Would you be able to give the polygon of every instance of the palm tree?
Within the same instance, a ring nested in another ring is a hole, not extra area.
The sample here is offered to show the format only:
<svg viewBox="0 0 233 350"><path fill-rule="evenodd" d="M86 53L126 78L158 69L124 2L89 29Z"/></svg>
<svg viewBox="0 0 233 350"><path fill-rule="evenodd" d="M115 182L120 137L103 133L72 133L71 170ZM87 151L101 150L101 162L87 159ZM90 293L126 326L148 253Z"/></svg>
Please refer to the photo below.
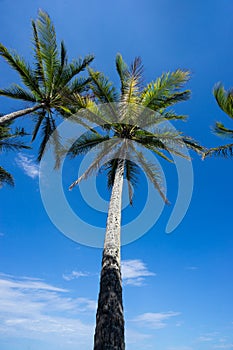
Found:
<svg viewBox="0 0 233 350"><path fill-rule="evenodd" d="M95 172L104 168L107 172L108 186L111 192L102 261L102 266L94 342L94 350L125 350L124 331L124 321L122 295L122 286L120 261L121 202L123 186L123 177L127 179L130 200L132 204L132 185L138 181L139 165L166 203L168 202L162 184L159 169L143 155L143 149L146 149L168 161L173 162L168 153L186 158L181 148L185 146L200 153L204 150L197 142L170 127L159 125L170 120L184 120L185 116L174 114L176 113L166 109L178 102L187 100L191 94L189 90L180 91L189 78L189 71L178 70L164 74L144 87L142 83L143 70L140 58L136 58L129 68L123 60L119 53L116 58L116 66L121 85L120 93L114 86L102 73L89 69L91 80L91 88L94 96L94 100L87 97L82 98L76 96L78 105L83 105L86 109L78 114L78 118L89 122L93 122L102 127L89 129L70 146L68 153L72 158L82 154L86 154L90 149L95 151L95 159L83 174L71 184L70 189Z"/></svg>
<svg viewBox="0 0 233 350"><path fill-rule="evenodd" d="M18 74L25 87L15 84L6 89L0 89L0 95L23 101L33 105L30 107L5 115L0 118L0 124L13 120L24 115L33 114L35 117L35 125L32 136L33 141L36 137L41 127L43 134L38 157L39 161L43 154L47 140L56 128L55 116L65 112L69 114L68 99L69 94L80 94L86 90L89 79L82 77L80 78L76 76L87 67L92 61L94 57L91 55L74 60L68 64L67 52L63 41L61 42L59 50L57 43L55 29L48 14L39 10L38 20L32 22L34 54L34 62L32 66L16 53L9 50L2 44L0 44L0 54L3 58ZM58 145L58 136L54 132L54 143Z"/></svg>
<svg viewBox="0 0 233 350"><path fill-rule="evenodd" d="M26 135L27 135L24 130L23 128L17 128L16 130L12 131L10 128L11 123L7 123L9 124L0 125L0 153L8 151L24 149L29 149L30 147L25 145L20 139L22 137ZM14 186L14 179L12 175L2 167L0 165L0 188L5 184L7 184L11 186Z"/></svg>
<svg viewBox="0 0 233 350"><path fill-rule="evenodd" d="M219 106L222 110L224 112L232 119L233 119L233 90L231 89L227 91L228 90L225 90L222 84L217 84L219 85L216 85L213 91L216 100ZM230 143L225 145L217 147L211 148L206 152L205 151L204 157L213 155L227 157L229 156L233 156L233 143ZM226 128L221 122L216 122L215 124L214 131L217 135L223 138L233 138L233 129Z"/></svg>

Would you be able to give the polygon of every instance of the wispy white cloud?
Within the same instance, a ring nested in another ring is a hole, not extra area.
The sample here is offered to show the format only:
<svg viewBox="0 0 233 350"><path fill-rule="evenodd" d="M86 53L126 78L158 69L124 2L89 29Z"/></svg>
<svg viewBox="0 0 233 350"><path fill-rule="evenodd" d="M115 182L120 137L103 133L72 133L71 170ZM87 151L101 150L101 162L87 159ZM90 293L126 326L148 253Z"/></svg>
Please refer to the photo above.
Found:
<svg viewBox="0 0 233 350"><path fill-rule="evenodd" d="M125 285L142 286L145 279L145 277L153 276L157 275L153 272L149 271L145 263L142 261L138 259L133 259L135 260L123 260L122 263L122 277Z"/></svg>
<svg viewBox="0 0 233 350"><path fill-rule="evenodd" d="M198 267L196 266L188 266L187 265L186 270L189 270L194 271L198 269Z"/></svg>
<svg viewBox="0 0 233 350"><path fill-rule="evenodd" d="M233 343L228 343L230 344L225 343L227 344L217 344L213 346L215 349L233 349Z"/></svg>
<svg viewBox="0 0 233 350"><path fill-rule="evenodd" d="M16 157L16 162L19 167L23 170L26 175L34 179L38 177L39 175L39 166L35 163L34 158L21 153L20 152L17 158Z"/></svg>
<svg viewBox="0 0 233 350"><path fill-rule="evenodd" d="M202 342L206 342L213 341L213 337L207 336L200 336L198 339L198 341Z"/></svg>
<svg viewBox="0 0 233 350"><path fill-rule="evenodd" d="M74 342L80 345L82 349L91 349L94 323L92 316L96 307L96 301L86 298L74 298L70 296L68 290L47 283L39 279L29 278L16 278L8 275L0 274L0 336L11 338L24 338L44 340L52 342L61 342L65 345L67 343ZM91 323L87 318L91 315Z"/></svg>
<svg viewBox="0 0 233 350"><path fill-rule="evenodd" d="M166 327L168 322L170 318L181 315L180 314L180 312L176 312L170 311L169 312L155 313L145 313L138 316L132 320L132 321L136 322L144 327L150 328L153 329L158 329Z"/></svg>
<svg viewBox="0 0 233 350"><path fill-rule="evenodd" d="M69 281L82 277L86 277L89 276L89 273L84 272L80 271L72 271L71 273L67 274L63 274L62 276L64 280Z"/></svg>

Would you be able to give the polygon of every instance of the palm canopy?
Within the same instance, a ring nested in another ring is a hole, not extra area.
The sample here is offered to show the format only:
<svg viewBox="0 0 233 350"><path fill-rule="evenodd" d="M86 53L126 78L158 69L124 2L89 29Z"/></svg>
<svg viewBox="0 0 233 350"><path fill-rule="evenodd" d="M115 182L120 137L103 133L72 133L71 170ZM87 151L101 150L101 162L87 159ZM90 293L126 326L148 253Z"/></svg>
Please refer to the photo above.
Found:
<svg viewBox="0 0 233 350"><path fill-rule="evenodd" d="M17 150L15 151L17 151L21 149L29 149L30 147L25 145L20 139L22 137L26 135L27 135L24 130L23 128L17 128L13 132L10 128L11 123L7 123L9 124L0 125L0 153ZM0 188L5 184L7 184L11 186L14 186L14 179L12 175L2 167L0 165Z"/></svg>
<svg viewBox="0 0 233 350"><path fill-rule="evenodd" d="M40 160L43 154L46 142L56 128L55 116L64 112L70 113L68 105L68 98L70 94L80 94L86 90L89 78L77 77L77 75L85 69L92 61L94 57L91 55L68 62L68 55L63 41L58 48L55 29L48 14L39 10L38 20L32 22L34 57L34 64L30 64L17 54L7 49L4 45L0 44L0 54L4 59L18 74L24 86L14 84L10 87L6 89L0 89L0 95L23 101L34 105L32 107L0 117L0 124L26 114L35 112L35 126L33 131L32 140L36 137L40 128L42 128L43 135L38 158Z"/></svg>
<svg viewBox="0 0 233 350"><path fill-rule="evenodd" d="M95 150L95 158L92 163L87 169L70 187L71 189L94 172L104 167L107 171L109 188L113 185L115 174L119 161L124 161L124 174L128 184L130 199L132 204L132 184L136 184L139 171L139 167L144 171L165 202L169 202L164 193L159 168L145 157L143 150L146 149L168 161L173 161L169 154L188 158L183 150L185 146L201 154L204 149L195 141L176 130L170 125L169 120L186 119L184 115L178 115L173 111L166 109L176 103L188 99L190 95L190 90L180 91L189 78L189 72L180 70L164 74L153 82L145 86L142 85L143 70L140 58L136 58L129 68L119 53L116 58L116 66L121 85L120 91L101 73L89 69L91 80L90 86L94 95L94 99L76 97L76 103L86 109L80 111L74 119L95 123L99 128L89 130L73 143L69 149L68 154L72 157L86 153L91 150Z"/></svg>
<svg viewBox="0 0 233 350"><path fill-rule="evenodd" d="M219 106L222 110L224 112L232 119L233 119L233 90L231 89L227 91L228 90L225 90L222 84L217 84L214 88L213 92L216 100ZM215 147L216 148L211 148L205 153L205 157L208 156L214 155L226 157L231 156L233 156L233 143L230 143L223 146ZM216 122L214 128L214 130L215 134L223 138L233 138L233 129L230 129L226 127L220 122Z"/></svg>

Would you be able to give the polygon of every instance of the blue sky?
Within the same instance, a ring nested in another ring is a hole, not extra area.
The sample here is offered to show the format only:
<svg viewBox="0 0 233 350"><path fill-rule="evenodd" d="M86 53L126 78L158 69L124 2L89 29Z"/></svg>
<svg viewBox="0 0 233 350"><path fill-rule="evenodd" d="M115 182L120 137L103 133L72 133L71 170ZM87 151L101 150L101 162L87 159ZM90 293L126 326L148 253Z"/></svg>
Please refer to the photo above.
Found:
<svg viewBox="0 0 233 350"><path fill-rule="evenodd" d="M172 204L164 208L157 223L138 240L122 248L124 301L127 349L194 350L233 349L233 285L232 281L233 259L232 210L232 160L208 159L203 162L193 154L194 186L192 200L187 213L182 222L172 234L165 234L165 228L175 203L177 191L177 174L174 166L164 165L169 198ZM85 2L71 0L63 1L28 1L12 2L1 0L0 5L1 33L0 42L29 58L32 53L30 19L35 18L40 7L50 14L56 27L58 40L64 39L70 58L94 52L96 58L92 67L103 71L117 83L114 61L117 52L121 52L128 63L136 56L141 56L145 67L145 81L149 82L164 72L178 68L191 69L192 79L188 85L192 91L192 99L177 106L176 111L190 116L188 122L178 124L179 128L207 146L214 146L225 142L211 133L210 126L219 119L230 127L229 119L219 109L211 92L215 82L222 81L227 89L233 86L232 47L231 42L233 11L233 3L227 0L186 1L156 0L137 1L98 2L93 0ZM1 163L14 174L16 185L15 189L1 188L0 269L0 349L5 350L23 350L92 349L101 259L101 249L84 246L72 241L60 232L49 219L41 199L38 176L39 172L35 159L37 143L32 150L18 154L1 154ZM84 204L77 188L71 193L64 189L70 204L82 218L103 227L106 219L106 214L95 211ZM17 76L0 60L0 86L5 87L16 81ZM138 187L134 210L126 208L122 216L135 218L146 200ZM1 98L1 112L10 112L25 105ZM71 163L69 176L63 183L68 186L77 174L76 163ZM100 177L97 181L101 195L107 200L104 178ZM29 130L31 123L25 118L21 120ZM143 190L146 181L142 176ZM156 208L151 207L151 216Z"/></svg>

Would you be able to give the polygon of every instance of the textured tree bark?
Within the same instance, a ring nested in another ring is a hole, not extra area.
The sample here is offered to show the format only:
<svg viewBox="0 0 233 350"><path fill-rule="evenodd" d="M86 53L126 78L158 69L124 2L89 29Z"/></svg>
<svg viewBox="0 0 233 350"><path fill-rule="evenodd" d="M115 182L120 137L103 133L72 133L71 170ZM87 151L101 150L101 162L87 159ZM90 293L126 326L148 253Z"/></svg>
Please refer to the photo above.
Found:
<svg viewBox="0 0 233 350"><path fill-rule="evenodd" d="M17 118L21 116L23 116L32 113L41 108L45 105L42 104L40 104L32 107L21 110L4 115L1 117L0 118L0 125L5 123L8 122L12 121Z"/></svg>
<svg viewBox="0 0 233 350"><path fill-rule="evenodd" d="M94 341L94 350L125 350L124 331L124 320L122 296L122 284L120 262L120 240L121 218L121 208L123 183L124 163L123 160L118 163L109 206L105 240L102 261L102 266L100 282L100 288L97 313L96 318L96 327Z"/></svg>

